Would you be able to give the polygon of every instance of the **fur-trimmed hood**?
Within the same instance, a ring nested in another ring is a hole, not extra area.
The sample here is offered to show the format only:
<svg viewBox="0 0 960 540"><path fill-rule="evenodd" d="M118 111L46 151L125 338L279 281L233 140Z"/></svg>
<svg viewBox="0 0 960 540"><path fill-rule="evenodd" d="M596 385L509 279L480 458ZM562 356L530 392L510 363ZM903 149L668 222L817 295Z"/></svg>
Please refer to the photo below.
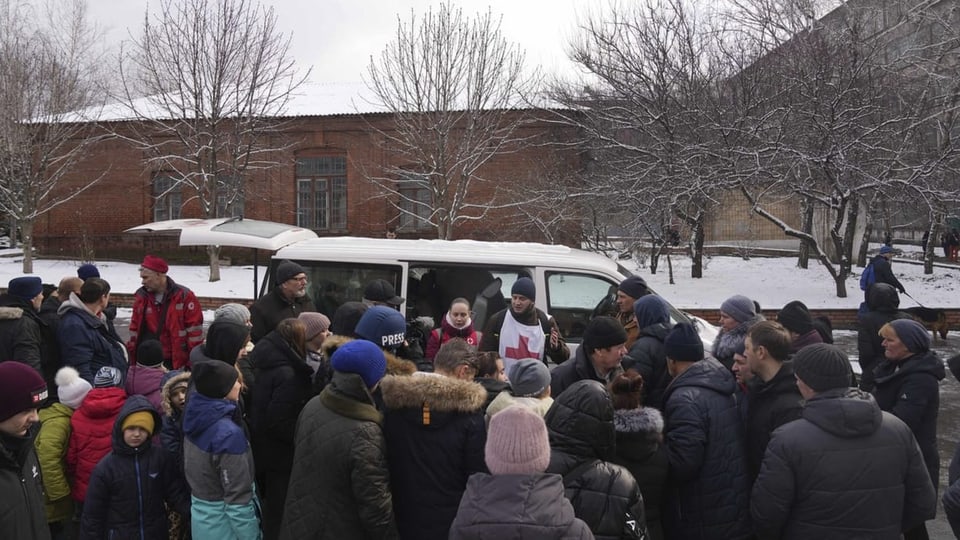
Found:
<svg viewBox="0 0 960 540"><path fill-rule="evenodd" d="M637 433L662 434L664 427L664 421L660 411L651 407L647 407L640 409L627 409L614 411L614 424L615 428L618 433Z"/></svg>
<svg viewBox="0 0 960 540"><path fill-rule="evenodd" d="M467 413L479 411L486 402L487 392L479 383L433 374L419 374L412 376L386 375L380 385L383 401L388 409L427 409L439 412L462 412Z"/></svg>
<svg viewBox="0 0 960 540"><path fill-rule="evenodd" d="M176 374L168 378L164 383L162 387L162 407L165 415L169 416L173 416L172 399L172 390L178 383L185 382L189 383L191 372L184 371Z"/></svg>
<svg viewBox="0 0 960 540"><path fill-rule="evenodd" d="M386 375L411 375L417 371L416 364L408 360L402 359L387 351L383 351L386 358ZM335 351L344 344L354 340L354 338L340 335L330 335L324 341L321 347L322 352L325 358L330 359Z"/></svg>

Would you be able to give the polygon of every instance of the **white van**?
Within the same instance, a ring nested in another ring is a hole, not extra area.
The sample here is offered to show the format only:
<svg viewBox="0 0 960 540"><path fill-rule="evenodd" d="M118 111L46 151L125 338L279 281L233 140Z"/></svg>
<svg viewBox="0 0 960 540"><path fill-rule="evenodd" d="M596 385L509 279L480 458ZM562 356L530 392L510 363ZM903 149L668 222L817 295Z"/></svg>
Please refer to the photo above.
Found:
<svg viewBox="0 0 960 540"><path fill-rule="evenodd" d="M401 308L409 322L419 317L429 317L438 323L454 298L463 297L472 302L475 328L482 331L488 317L509 305L511 285L520 277L530 277L535 282L537 291L536 306L555 318L566 341L573 346L578 345L590 317L617 311L614 301L617 285L632 273L611 259L598 254L558 245L509 242L380 239L349 237L326 237L299 241L282 248L275 254L265 283L272 283L271 276L280 260L289 259L304 267L309 279L308 291L319 311L331 316L338 306L348 301L361 301L365 285L374 279L384 279L393 284L399 295L407 300ZM716 327L671 307L670 312L674 322L691 322L697 327L703 341L709 347L716 335Z"/></svg>

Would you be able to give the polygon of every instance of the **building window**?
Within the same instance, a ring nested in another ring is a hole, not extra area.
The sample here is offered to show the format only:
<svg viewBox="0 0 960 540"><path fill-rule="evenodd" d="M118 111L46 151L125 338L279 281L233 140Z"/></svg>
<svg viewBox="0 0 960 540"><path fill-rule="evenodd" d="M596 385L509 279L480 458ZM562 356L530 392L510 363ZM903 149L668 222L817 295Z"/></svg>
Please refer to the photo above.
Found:
<svg viewBox="0 0 960 540"><path fill-rule="evenodd" d="M176 219L180 219L182 201L181 184L174 178L167 174L159 174L154 177L153 183L154 213L154 221L160 221Z"/></svg>
<svg viewBox="0 0 960 540"><path fill-rule="evenodd" d="M397 181L397 190L399 194L398 206L400 210L398 229L408 231L421 231L433 228L429 221L432 213L432 192L426 175L407 172Z"/></svg>
<svg viewBox="0 0 960 540"><path fill-rule="evenodd" d="M216 216L224 218L233 217L242 217L244 213L245 197L240 177L236 176L222 176L218 181L216 207Z"/></svg>
<svg viewBox="0 0 960 540"><path fill-rule="evenodd" d="M313 158L297 158L297 226L321 231L336 230L345 230L347 226L347 206L346 157L313 157Z"/></svg>

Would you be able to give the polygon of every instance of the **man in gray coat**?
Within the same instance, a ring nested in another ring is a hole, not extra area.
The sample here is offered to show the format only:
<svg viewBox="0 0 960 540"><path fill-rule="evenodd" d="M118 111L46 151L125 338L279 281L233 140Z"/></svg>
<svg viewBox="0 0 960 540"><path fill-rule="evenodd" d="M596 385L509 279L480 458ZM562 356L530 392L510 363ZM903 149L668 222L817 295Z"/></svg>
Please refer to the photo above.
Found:
<svg viewBox="0 0 960 540"><path fill-rule="evenodd" d="M751 511L757 536L761 539L816 539L821 540L861 538L898 540L903 532L935 516L936 495L918 446L909 428L894 415L881 411L871 395L850 387L850 364L845 354L834 345L816 344L801 349L794 358L794 369L805 404L801 418L775 430L766 451L760 472L752 492Z"/></svg>

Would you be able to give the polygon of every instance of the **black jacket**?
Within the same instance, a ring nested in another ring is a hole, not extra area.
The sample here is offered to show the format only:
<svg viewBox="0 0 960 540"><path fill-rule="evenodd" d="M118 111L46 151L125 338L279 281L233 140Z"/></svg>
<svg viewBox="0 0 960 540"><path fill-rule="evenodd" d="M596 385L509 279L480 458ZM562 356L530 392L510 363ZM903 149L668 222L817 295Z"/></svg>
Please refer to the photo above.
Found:
<svg viewBox="0 0 960 540"><path fill-rule="evenodd" d="M72 293L70 299L60 305L58 312L61 318L58 328L58 335L61 352L65 364L75 367L82 378L93 384L95 375L101 367L110 366L120 370L125 376L129 365L123 344L115 340L109 331L104 318L97 317L88 312L78 297Z"/></svg>
<svg viewBox="0 0 960 540"><path fill-rule="evenodd" d="M902 293L905 293L905 289L893 273L891 265L888 259L882 255L877 255L872 259L871 263L874 267L875 283L885 283L894 287Z"/></svg>
<svg viewBox="0 0 960 540"><path fill-rule="evenodd" d="M54 293L44 300L38 314L39 319L44 323L41 327L42 356L41 360L44 378L47 383L48 389L56 388L55 379L56 373L63 365L57 333L60 317L58 312L61 302ZM57 392L50 392L50 401L58 401Z"/></svg>
<svg viewBox="0 0 960 540"><path fill-rule="evenodd" d="M559 397L567 388L576 382L582 380L594 380L604 385L608 384L608 380L598 375L593 365L591 360L587 358L584 348L579 346L574 355L574 359L558 366L551 371L551 396L555 398ZM615 370L621 374L622 368Z"/></svg>
<svg viewBox="0 0 960 540"><path fill-rule="evenodd" d="M114 423L112 438L112 452L103 458L94 469L84 503L80 537L84 540L159 538L167 538L168 526L164 500L183 516L190 516L190 504L188 491L175 463L162 448L153 445L150 437L139 448L132 448L123 441L122 422L131 414L140 411L149 412L154 418L156 428L160 426L160 416L146 398L140 395L134 395L127 399Z"/></svg>
<svg viewBox="0 0 960 540"><path fill-rule="evenodd" d="M410 376L385 376L381 383L382 398L385 406L384 426L394 510L400 537L406 540L446 540L469 476L477 472L486 472L484 457L486 435L483 408L487 395L483 387L476 383L432 374L417 374Z"/></svg>
<svg viewBox="0 0 960 540"><path fill-rule="evenodd" d="M797 386L792 363L788 361L783 363L775 376L768 382L763 382L756 374L748 385L747 397L748 402L746 425L746 453L749 476L751 484L759 473L760 468L767 445L774 430L780 426L800 418L802 407L802 397Z"/></svg>
<svg viewBox="0 0 960 540"><path fill-rule="evenodd" d="M49 540L50 536L46 514L42 480L39 470L39 465L34 445L34 440L39 429L39 424L35 424L23 438L0 433L0 538L9 539L26 539Z"/></svg>
<svg viewBox="0 0 960 540"><path fill-rule="evenodd" d="M556 322L552 317L548 317L544 312L534 307L530 312L523 314L517 314L509 307L492 315L485 325L478 348L479 351L499 351L501 330L504 323L507 310L511 310L514 317L520 324L533 325L539 323L546 337L543 361L546 362L548 358L556 364L560 364L569 359L570 352L561 334L557 347L551 347L550 340L551 330L556 326Z"/></svg>
<svg viewBox="0 0 960 540"><path fill-rule="evenodd" d="M627 469L610 461L615 457L616 437L613 406L605 387L596 381L584 380L575 383L556 399L544 418L550 438L551 458L546 472L559 474L564 477L565 494L572 504L577 517L586 523L597 539L620 539L628 510L640 523L645 523L643 501L636 481Z"/></svg>
<svg viewBox="0 0 960 540"><path fill-rule="evenodd" d="M250 393L250 406L248 410L251 427L251 440L258 475L272 471L287 473L292 469L294 450L294 439L298 415L312 396L312 371L303 358L276 332L271 332L258 342L249 356L254 368L255 378Z"/></svg>
<svg viewBox="0 0 960 540"><path fill-rule="evenodd" d="M759 539L808 540L844 540L855 538L882 540L899 540L901 532L934 517L936 507L935 492L925 469L922 457L909 428L890 413L882 413L871 396L856 389L838 389L819 394L805 403L801 419L787 424L775 431L770 441L760 474L752 490L751 509L755 531Z"/></svg>
<svg viewBox="0 0 960 540"><path fill-rule="evenodd" d="M732 373L715 359L708 358L695 363L672 381L665 394L665 438L670 464L667 501L664 507L664 527L668 538L680 540L710 538L740 539L751 536L748 509L749 483L746 468L744 430L734 398L736 383Z"/></svg>
<svg viewBox="0 0 960 540"><path fill-rule="evenodd" d="M612 461L630 471L640 488L644 505L647 526L652 540L662 540L664 536L661 518L661 506L666 486L669 464L666 448L662 443L663 421L660 411L650 407L631 410L617 410L614 414L614 423L616 430L616 454Z"/></svg>
<svg viewBox="0 0 960 540"><path fill-rule="evenodd" d="M644 386L643 405L662 409L663 394L671 379L666 367L666 355L664 345L664 341L672 326L668 324L658 323L642 328L639 332L638 337L623 360L622 365L625 370L635 370L643 376Z"/></svg>
<svg viewBox="0 0 960 540"><path fill-rule="evenodd" d="M43 340L41 326L46 326L30 302L7 294L1 294L0 299L0 361L15 360L33 367L39 374L44 375L42 345Z"/></svg>
<svg viewBox="0 0 960 540"><path fill-rule="evenodd" d="M887 283L874 283L866 292L867 312L859 315L857 324L858 336L858 355L862 373L861 388L867 391L873 390L873 371L875 367L885 360L884 351L879 331L882 326L894 320L909 318L907 314L898 310L900 300L895 288Z"/></svg>
<svg viewBox="0 0 960 540"><path fill-rule="evenodd" d="M376 409L371 396L359 375L335 372L330 383L319 396L313 398L304 408L297 425L294 461L280 536L285 539L313 538L334 540L356 538L392 539L398 537L394 517L381 415Z"/></svg>
<svg viewBox="0 0 960 540"><path fill-rule="evenodd" d="M945 368L934 352L930 351L907 358L897 363L886 360L875 369L875 388L873 393L881 410L894 414L910 428L918 443L931 478L939 480L939 455L937 447L937 423L939 408L939 382L945 378Z"/></svg>
<svg viewBox="0 0 960 540"><path fill-rule="evenodd" d="M301 312L315 312L316 308L311 298L307 295L295 299L291 302L286 299L280 291L279 286L275 288L255 302L250 308L251 316L251 340L256 343L276 328L281 321L287 318L296 318Z"/></svg>

